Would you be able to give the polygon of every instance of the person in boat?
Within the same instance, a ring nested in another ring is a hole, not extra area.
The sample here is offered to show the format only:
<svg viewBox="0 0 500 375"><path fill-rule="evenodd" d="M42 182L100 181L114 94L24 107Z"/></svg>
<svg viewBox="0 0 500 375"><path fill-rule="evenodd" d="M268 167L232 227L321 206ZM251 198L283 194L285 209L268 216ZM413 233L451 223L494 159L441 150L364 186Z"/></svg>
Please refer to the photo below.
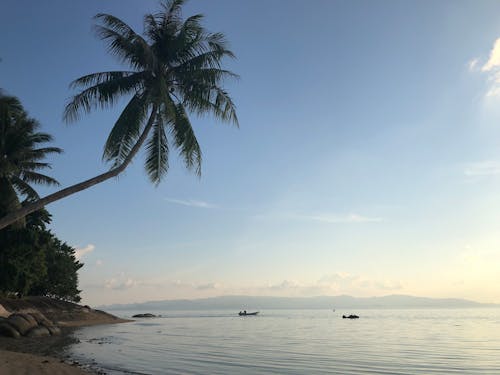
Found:
<svg viewBox="0 0 500 375"><path fill-rule="evenodd" d="M245 314L243 315L247 315L247 311L245 309L243 313Z"/></svg>

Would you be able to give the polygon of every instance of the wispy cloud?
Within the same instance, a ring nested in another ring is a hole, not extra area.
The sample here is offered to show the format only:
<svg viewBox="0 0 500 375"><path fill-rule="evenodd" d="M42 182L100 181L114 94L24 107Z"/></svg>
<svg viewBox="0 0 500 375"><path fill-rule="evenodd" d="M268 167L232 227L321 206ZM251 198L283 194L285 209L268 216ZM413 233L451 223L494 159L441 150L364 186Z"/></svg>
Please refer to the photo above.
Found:
<svg viewBox="0 0 500 375"><path fill-rule="evenodd" d="M494 43L493 47L490 51L489 56L486 62L481 66L480 62L481 58L475 58L468 62L467 66L470 72L475 72L479 71L485 74L487 78L488 86L485 97L500 97L500 37Z"/></svg>
<svg viewBox="0 0 500 375"><path fill-rule="evenodd" d="M122 279L118 278L112 278L110 279L105 281L105 286L107 289L118 290L126 290L134 287L138 285L139 283L135 280L131 278Z"/></svg>
<svg viewBox="0 0 500 375"><path fill-rule="evenodd" d="M189 289L193 290L204 291L220 289L223 286L219 283L214 282L200 283L184 282L180 280L176 280L170 283L172 287L183 289Z"/></svg>
<svg viewBox="0 0 500 375"><path fill-rule="evenodd" d="M81 248L77 248L75 251L75 256L77 260L81 260L84 256L94 251L95 249L95 245L91 244L90 244L85 247Z"/></svg>
<svg viewBox="0 0 500 375"><path fill-rule="evenodd" d="M477 58L473 58L475 59L470 60L467 65L469 70L470 71L472 72L477 70L478 68L479 63L479 59Z"/></svg>
<svg viewBox="0 0 500 375"><path fill-rule="evenodd" d="M221 288L219 287L221 286L217 283L211 282L212 283L201 284L196 286L196 289L199 290L213 290Z"/></svg>
<svg viewBox="0 0 500 375"><path fill-rule="evenodd" d="M305 215L296 215L295 218L301 220L307 220L320 222L327 223L338 224L347 223L345 224L354 223L374 223L383 221L383 219L379 217L370 217L353 213L348 214L327 214Z"/></svg>
<svg viewBox="0 0 500 375"><path fill-rule="evenodd" d="M214 204L203 201L195 200L184 200L169 198L164 198L164 200L170 203L186 206L190 207L201 208L210 209L214 208L218 208L218 206Z"/></svg>
<svg viewBox="0 0 500 375"><path fill-rule="evenodd" d="M403 284L398 280L382 280L372 279L344 272L339 272L325 275L315 282L309 282L303 283L289 280L285 280L279 283L260 287L259 294L280 295L310 296L319 295L350 294L360 296L378 294L403 289Z"/></svg>
<svg viewBox="0 0 500 375"><path fill-rule="evenodd" d="M464 174L469 177L488 176L500 175L500 161L490 160L475 162L471 163L467 163L464 168Z"/></svg>

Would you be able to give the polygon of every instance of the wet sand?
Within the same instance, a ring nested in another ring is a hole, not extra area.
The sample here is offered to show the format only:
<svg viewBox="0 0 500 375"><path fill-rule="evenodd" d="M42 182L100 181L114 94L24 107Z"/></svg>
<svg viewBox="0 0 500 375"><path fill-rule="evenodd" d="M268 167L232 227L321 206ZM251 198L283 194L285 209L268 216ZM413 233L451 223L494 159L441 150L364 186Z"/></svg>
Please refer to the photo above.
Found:
<svg viewBox="0 0 500 375"><path fill-rule="evenodd" d="M79 340L73 336L73 332L80 327L101 324L110 324L110 322L102 323L89 324L89 320L84 322L74 322L73 327L61 327L62 335L39 338L34 338L22 337L18 339L14 339L0 336L0 375L13 375L24 374L28 375L43 374L65 375L98 374L106 374L98 370L98 366L84 366L76 361L72 360L68 353L68 349L71 345L78 344ZM127 320L120 320L120 322L127 322Z"/></svg>
<svg viewBox="0 0 500 375"><path fill-rule="evenodd" d="M61 362L61 360L51 357L39 356L31 354L0 350L0 375L82 375L88 375L89 373L76 366L74 366Z"/></svg>
<svg viewBox="0 0 500 375"><path fill-rule="evenodd" d="M33 374L76 375L95 373L91 368L83 369L78 362L72 361L67 352L70 346L79 342L72 333L79 327L107 324L112 324L128 322L129 320L121 319L99 310L91 309L87 307L53 300L43 297L29 298L19 301L2 299L0 302L11 311L18 311L27 312L36 311L41 312L57 324L61 329L61 335L39 338L22 337L18 339L14 339L0 336L0 375L29 375Z"/></svg>

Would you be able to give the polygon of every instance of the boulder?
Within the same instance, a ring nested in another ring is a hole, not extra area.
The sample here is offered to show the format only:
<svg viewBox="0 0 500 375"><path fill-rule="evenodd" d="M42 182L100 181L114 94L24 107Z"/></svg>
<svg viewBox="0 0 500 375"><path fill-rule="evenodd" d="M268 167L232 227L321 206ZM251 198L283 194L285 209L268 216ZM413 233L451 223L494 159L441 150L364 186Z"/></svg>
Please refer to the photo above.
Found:
<svg viewBox="0 0 500 375"><path fill-rule="evenodd" d="M4 336L14 338L19 338L22 336L21 335L17 329L8 323L6 319L0 321L0 336Z"/></svg>
<svg viewBox="0 0 500 375"><path fill-rule="evenodd" d="M156 315L149 313L145 313L141 314L137 314L132 316L134 318L152 318L157 317Z"/></svg>
<svg viewBox="0 0 500 375"><path fill-rule="evenodd" d="M31 317L31 319L26 319L26 318L22 316L27 314L19 314L15 313L17 314L12 314L7 318L7 322L15 328L20 334L24 336L27 332L38 325L35 319Z"/></svg>
<svg viewBox="0 0 500 375"><path fill-rule="evenodd" d="M60 335L61 333L61 331L59 327L52 325L40 325L40 327L44 327L45 328L49 331L50 335L54 336L55 335Z"/></svg>
<svg viewBox="0 0 500 375"><path fill-rule="evenodd" d="M0 304L0 317L3 317L7 318L11 313L8 311Z"/></svg>
<svg viewBox="0 0 500 375"><path fill-rule="evenodd" d="M46 326L53 325L53 322L52 322L43 315L42 313L38 312L33 312L29 314L36 320L36 321L38 325L42 325Z"/></svg>
<svg viewBox="0 0 500 375"><path fill-rule="evenodd" d="M30 323L31 325L36 326L38 325L38 321L33 317L31 313L15 313L18 315L22 317Z"/></svg>
<svg viewBox="0 0 500 375"><path fill-rule="evenodd" d="M37 326L28 331L26 335L28 337L43 337L50 336L50 332L49 331L46 327L42 326Z"/></svg>

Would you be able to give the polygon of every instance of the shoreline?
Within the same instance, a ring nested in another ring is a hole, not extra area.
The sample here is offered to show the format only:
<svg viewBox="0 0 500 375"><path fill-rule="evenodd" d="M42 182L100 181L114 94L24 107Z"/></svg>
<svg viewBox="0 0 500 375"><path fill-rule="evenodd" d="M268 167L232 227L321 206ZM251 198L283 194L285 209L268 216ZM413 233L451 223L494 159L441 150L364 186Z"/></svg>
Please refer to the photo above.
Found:
<svg viewBox="0 0 500 375"><path fill-rule="evenodd" d="M134 321L120 318L100 310L94 310L89 307L50 299L45 297L29 297L21 300L14 300L0 299L0 310L4 311L3 315L20 312L28 313L33 312L40 312L56 324L61 330L61 334L47 337L32 338L28 337L13 338L0 336L0 375L36 374L49 375L73 375L106 374L96 366L83 364L71 358L67 351L70 346L80 342L72 335L77 329L91 326L124 323Z"/></svg>
<svg viewBox="0 0 500 375"><path fill-rule="evenodd" d="M4 337L0 337L0 375L34 374L51 375L75 375L106 374L100 370L98 364L93 365L91 357L88 362L92 365L80 363L73 358L67 353L67 349L72 345L78 344L80 341L73 336L73 332L78 329L97 325L116 324L130 322L132 320L119 319L119 321L105 322L98 322L92 323L88 321L78 321L72 322L72 326L61 327L61 335L41 338L33 338L23 337L16 339Z"/></svg>

